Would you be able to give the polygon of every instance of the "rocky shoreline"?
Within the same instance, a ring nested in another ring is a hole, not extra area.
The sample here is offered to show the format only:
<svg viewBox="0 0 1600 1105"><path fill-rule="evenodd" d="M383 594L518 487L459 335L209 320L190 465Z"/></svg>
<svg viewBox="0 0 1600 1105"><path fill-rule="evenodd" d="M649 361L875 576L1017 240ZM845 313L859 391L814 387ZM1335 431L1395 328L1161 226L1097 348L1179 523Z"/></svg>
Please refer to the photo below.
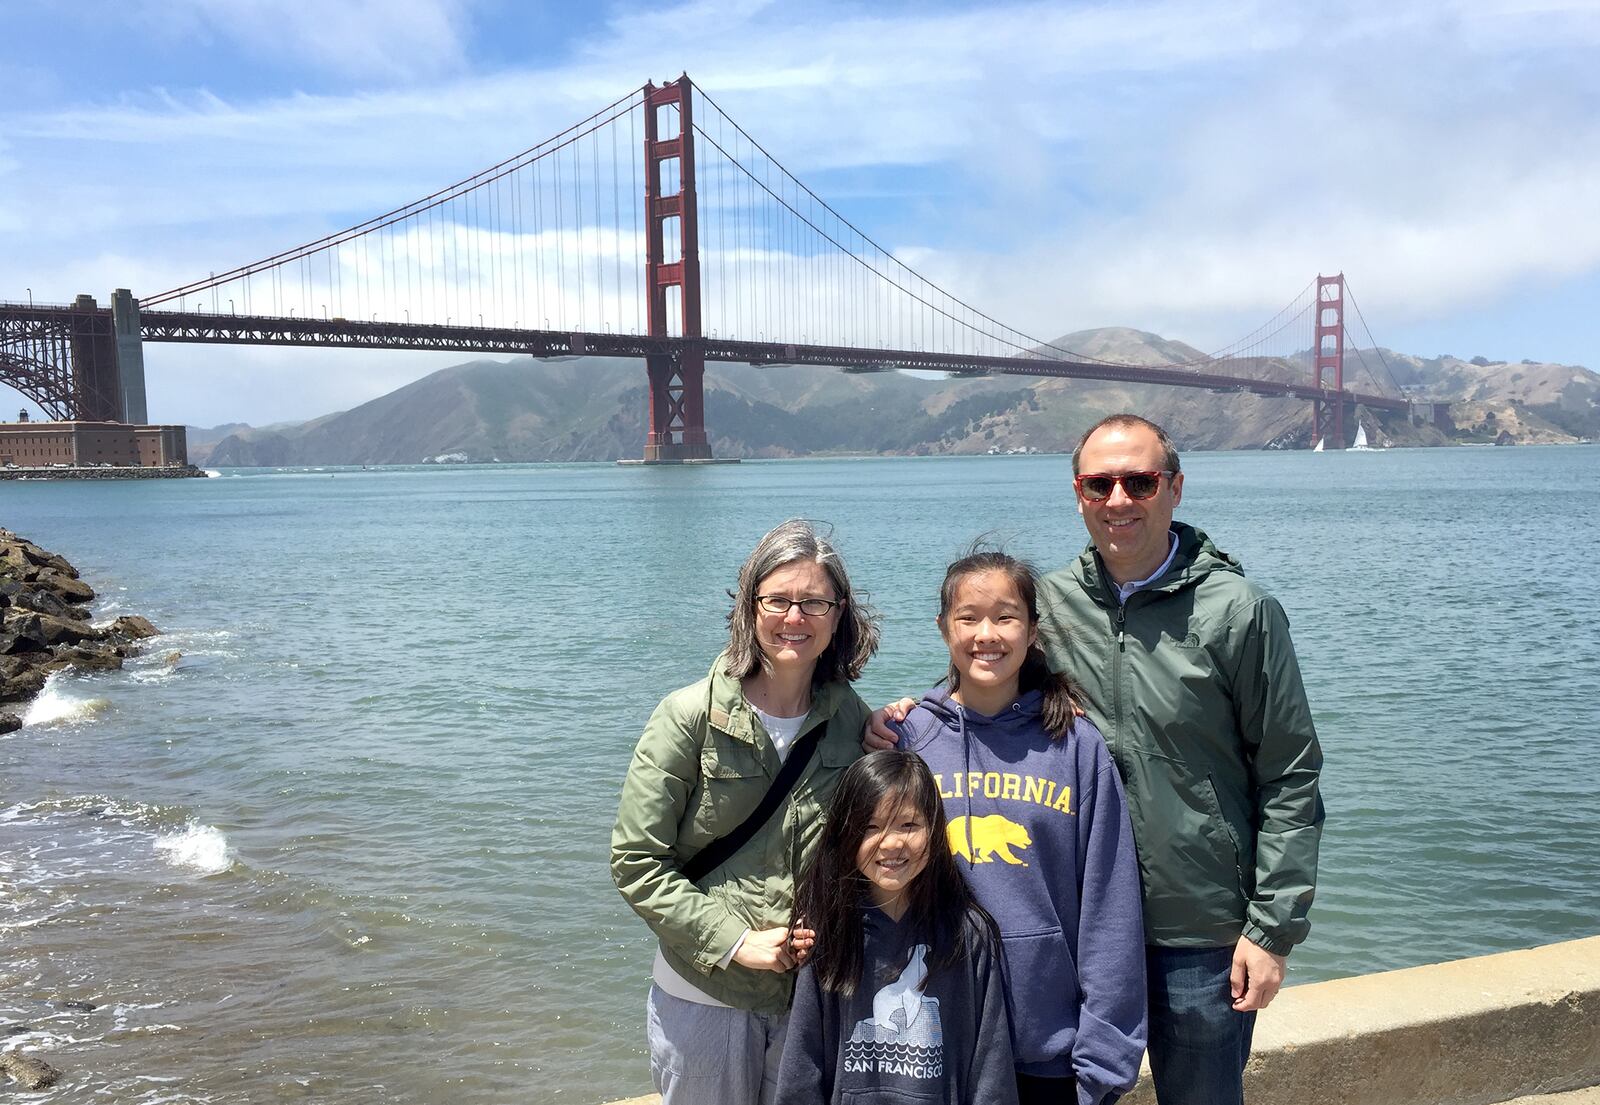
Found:
<svg viewBox="0 0 1600 1105"><path fill-rule="evenodd" d="M189 478L205 478L208 472L192 465L156 467L125 466L117 467L34 467L22 468L12 467L0 468L0 480L107 480Z"/></svg>
<svg viewBox="0 0 1600 1105"><path fill-rule="evenodd" d="M93 626L87 604L95 598L94 590L80 579L77 569L65 559L9 531L0 528L0 734L20 728L27 704L38 694L51 674L65 669L86 672L121 669L125 659L142 651L140 642L160 632L144 617L123 615L107 626Z"/></svg>

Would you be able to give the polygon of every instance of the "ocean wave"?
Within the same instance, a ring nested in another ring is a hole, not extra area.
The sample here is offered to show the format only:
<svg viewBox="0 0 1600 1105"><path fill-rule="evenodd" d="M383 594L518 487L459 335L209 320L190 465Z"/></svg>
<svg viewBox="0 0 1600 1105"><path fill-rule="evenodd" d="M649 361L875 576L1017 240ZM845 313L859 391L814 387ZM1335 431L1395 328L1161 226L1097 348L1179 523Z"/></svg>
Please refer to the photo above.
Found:
<svg viewBox="0 0 1600 1105"><path fill-rule="evenodd" d="M198 871L205 874L216 874L230 869L234 862L225 834L215 827L191 821L179 832L158 834L153 845L157 852L172 865Z"/></svg>
<svg viewBox="0 0 1600 1105"><path fill-rule="evenodd" d="M63 815L81 815L100 820L117 821L128 827L151 828L181 827L191 822L192 818L184 809L94 794L87 794L19 803L0 811L0 822L15 821L42 823L51 817Z"/></svg>
<svg viewBox="0 0 1600 1105"><path fill-rule="evenodd" d="M61 670L50 675L39 693L29 705L22 718L23 727L78 723L90 720L111 706L110 700L105 697L81 693L82 681Z"/></svg>

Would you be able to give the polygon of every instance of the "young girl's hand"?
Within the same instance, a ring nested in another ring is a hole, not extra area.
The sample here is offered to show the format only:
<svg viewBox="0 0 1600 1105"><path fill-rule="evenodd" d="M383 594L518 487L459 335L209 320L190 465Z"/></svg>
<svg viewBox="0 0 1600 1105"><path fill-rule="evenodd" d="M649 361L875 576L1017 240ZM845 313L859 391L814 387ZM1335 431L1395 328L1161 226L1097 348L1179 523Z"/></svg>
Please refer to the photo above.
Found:
<svg viewBox="0 0 1600 1105"><path fill-rule="evenodd" d="M799 918L790 931L788 946L790 954L797 968L803 966L809 957L815 942L815 932L807 927L804 918Z"/></svg>
<svg viewBox="0 0 1600 1105"><path fill-rule="evenodd" d="M788 947L790 929L786 927L777 927L764 930L753 930L748 933L733 957L733 961L752 970L765 970L783 973L795 968L795 961Z"/></svg>

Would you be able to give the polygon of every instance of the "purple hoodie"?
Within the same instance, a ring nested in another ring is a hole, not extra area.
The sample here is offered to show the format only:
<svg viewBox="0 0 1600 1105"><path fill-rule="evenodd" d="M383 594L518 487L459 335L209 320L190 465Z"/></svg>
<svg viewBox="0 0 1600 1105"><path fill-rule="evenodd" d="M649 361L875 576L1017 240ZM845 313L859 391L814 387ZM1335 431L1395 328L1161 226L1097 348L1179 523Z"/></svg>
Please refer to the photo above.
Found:
<svg viewBox="0 0 1600 1105"><path fill-rule="evenodd" d="M1043 725L1041 691L1028 691L996 718L969 711L938 689L929 692L901 725L899 747L918 753L936 776L949 824L949 843L977 897L1001 928L1015 1059L1018 1071L1035 1076L1076 1078L1080 1105L1095 1105L1134 1086L1147 1039L1144 941L1138 868L1122 784L1100 733L1086 718L1078 718L1066 737L1053 741Z"/></svg>

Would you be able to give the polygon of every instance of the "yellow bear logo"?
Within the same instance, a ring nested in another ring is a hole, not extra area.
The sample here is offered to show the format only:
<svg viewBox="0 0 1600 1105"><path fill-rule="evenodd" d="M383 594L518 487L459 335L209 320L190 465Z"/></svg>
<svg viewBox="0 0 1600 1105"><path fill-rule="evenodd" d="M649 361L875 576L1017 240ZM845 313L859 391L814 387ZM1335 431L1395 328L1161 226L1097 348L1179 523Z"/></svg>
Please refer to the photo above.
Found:
<svg viewBox="0 0 1600 1105"><path fill-rule="evenodd" d="M1014 855L1011 848L1027 849L1033 843L1025 827L998 814L972 817L960 816L949 822L947 834L951 851L975 864L990 862L998 857L1008 864L1028 866L1027 862Z"/></svg>

